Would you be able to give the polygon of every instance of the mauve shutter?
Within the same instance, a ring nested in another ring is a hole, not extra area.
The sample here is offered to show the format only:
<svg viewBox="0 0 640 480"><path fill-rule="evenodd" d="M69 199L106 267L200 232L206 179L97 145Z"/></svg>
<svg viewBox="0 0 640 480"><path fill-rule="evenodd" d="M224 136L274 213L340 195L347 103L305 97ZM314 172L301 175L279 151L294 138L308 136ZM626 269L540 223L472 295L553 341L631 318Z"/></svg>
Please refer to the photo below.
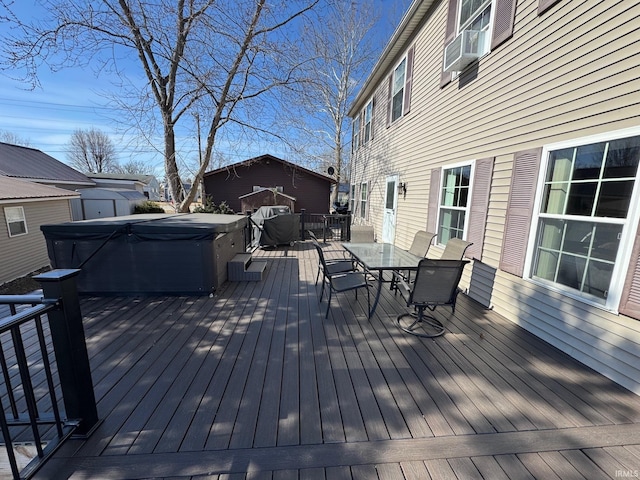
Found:
<svg viewBox="0 0 640 480"><path fill-rule="evenodd" d="M560 1L558 0L539 0L538 7L538 12L537 10L538 15L541 15L549 9L554 5Z"/></svg>
<svg viewBox="0 0 640 480"><path fill-rule="evenodd" d="M387 128L391 125L392 103L392 89L393 77L393 73L392 73L389 78L388 85L388 90L386 120L386 124Z"/></svg>
<svg viewBox="0 0 640 480"><path fill-rule="evenodd" d="M444 48L455 38L457 31L456 25L457 13L458 0L449 0L447 14L445 38L443 52L442 51L443 60L442 65L444 65ZM440 86L442 88L451 82L452 77L452 73L442 71Z"/></svg>
<svg viewBox="0 0 640 480"><path fill-rule="evenodd" d="M640 320L640 228L638 228L630 262L622 294L619 308L619 312L626 315Z"/></svg>
<svg viewBox="0 0 640 480"><path fill-rule="evenodd" d="M494 157L476 161L474 176L469 220L467 236L467 241L473 242L466 252L467 257L481 260L482 256L488 208L494 161Z"/></svg>
<svg viewBox="0 0 640 480"><path fill-rule="evenodd" d="M439 196L441 172L440 168L431 169L430 190L428 202L428 207L427 230L433 233L437 233L437 216L438 212Z"/></svg>
<svg viewBox="0 0 640 480"><path fill-rule="evenodd" d="M507 207L504 238L500 262L500 270L522 277L536 190L542 150L538 149L523 151L515 154L512 176L512 180Z"/></svg>
<svg viewBox="0 0 640 480"><path fill-rule="evenodd" d="M407 57L407 63L405 79L404 92L403 116L410 112L410 108L413 71L415 51L415 46L413 46L408 50Z"/></svg>
<svg viewBox="0 0 640 480"><path fill-rule="evenodd" d="M505 41L512 37L514 28L516 4L516 0L496 0L495 7L494 21L491 48L494 49L496 48Z"/></svg>

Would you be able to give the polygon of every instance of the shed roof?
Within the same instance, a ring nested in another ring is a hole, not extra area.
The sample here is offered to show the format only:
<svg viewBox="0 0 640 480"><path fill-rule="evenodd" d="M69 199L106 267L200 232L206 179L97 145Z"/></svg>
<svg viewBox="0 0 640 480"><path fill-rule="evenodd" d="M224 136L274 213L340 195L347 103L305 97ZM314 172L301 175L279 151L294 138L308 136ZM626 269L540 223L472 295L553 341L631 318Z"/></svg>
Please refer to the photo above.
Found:
<svg viewBox="0 0 640 480"><path fill-rule="evenodd" d="M63 183L80 184L90 186L96 185L87 176L39 150L32 148L9 144L0 142L0 175L37 181L48 183Z"/></svg>
<svg viewBox="0 0 640 480"><path fill-rule="evenodd" d="M0 175L0 200L46 199L57 198L74 198L80 196L77 192L40 184L25 180L18 179Z"/></svg>
<svg viewBox="0 0 640 480"><path fill-rule="evenodd" d="M292 163L269 154L265 154L260 156L255 157L219 168L205 173L205 177L228 171L238 167L248 167L255 163L267 161L274 161L309 174L331 183L336 183L335 179L308 169L299 165Z"/></svg>

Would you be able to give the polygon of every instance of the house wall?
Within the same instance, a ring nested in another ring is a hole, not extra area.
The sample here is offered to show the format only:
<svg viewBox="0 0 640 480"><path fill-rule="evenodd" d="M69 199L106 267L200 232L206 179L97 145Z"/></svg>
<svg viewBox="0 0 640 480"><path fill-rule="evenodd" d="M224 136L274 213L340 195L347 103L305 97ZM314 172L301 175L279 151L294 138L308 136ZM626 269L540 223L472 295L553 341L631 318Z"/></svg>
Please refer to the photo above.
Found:
<svg viewBox="0 0 640 480"><path fill-rule="evenodd" d="M0 266L0 284L16 279L46 266L50 265L45 240L40 228L41 225L67 222L71 221L71 213L69 201L65 200L30 201L22 203L0 203ZM22 206L24 211L27 224L27 234L13 237L9 237L4 210L4 206Z"/></svg>
<svg viewBox="0 0 640 480"><path fill-rule="evenodd" d="M416 230L427 228L431 169L464 161L495 157L482 252L463 276L463 286L477 299L576 358L640 395L640 321L596 307L500 270L500 260L504 245L505 219L516 152L573 139L640 126L640 52L636 37L640 22L640 2L636 0L599 1L593 0L562 0L541 16L537 12L538 0L521 0L517 2L513 37L480 60L479 64L441 89L440 83L443 47L448 1L443 1L434 6L431 16L406 46L416 45L410 113L386 128L387 75L378 85L374 101L374 140L358 149L352 175L352 183L370 182L369 220L381 234L385 179L387 175L398 174L401 182L407 182L407 194L398 198L396 244L408 248ZM437 258L442 248L434 245L428 255Z"/></svg>
<svg viewBox="0 0 640 480"><path fill-rule="evenodd" d="M254 186L271 187L282 186L284 194L296 198L295 207L297 212L303 209L310 213L329 213L330 182L299 169L295 169L276 160L268 160L254 162L248 166L243 165L216 173L205 174L204 183L206 196L211 197L216 205L224 201L237 213L243 213L239 197L252 192Z"/></svg>

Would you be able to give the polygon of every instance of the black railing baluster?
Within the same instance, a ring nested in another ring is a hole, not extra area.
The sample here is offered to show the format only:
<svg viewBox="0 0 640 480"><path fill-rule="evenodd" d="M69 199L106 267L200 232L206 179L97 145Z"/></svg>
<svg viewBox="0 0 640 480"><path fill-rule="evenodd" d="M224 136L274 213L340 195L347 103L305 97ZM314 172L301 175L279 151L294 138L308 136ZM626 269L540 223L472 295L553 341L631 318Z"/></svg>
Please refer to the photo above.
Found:
<svg viewBox="0 0 640 480"><path fill-rule="evenodd" d="M39 342L46 379L53 412L58 435L60 437L63 435L61 419L56 396L48 353L42 325L41 316L36 316L35 321Z"/></svg>
<svg viewBox="0 0 640 480"><path fill-rule="evenodd" d="M20 478L20 474L17 463L14 451L13 450L13 443L8 424L6 417L4 413L4 408L0 397L0 407L1 411L0 420L0 429L2 432L3 438L9 461L13 477L16 478Z"/></svg>
<svg viewBox="0 0 640 480"><path fill-rule="evenodd" d="M9 373L9 368L7 364L4 349L4 348L0 339L0 364L3 373L3 377L5 384L12 414L14 419L18 419L19 415L17 405L13 391L11 379Z"/></svg>
<svg viewBox="0 0 640 480"><path fill-rule="evenodd" d="M29 422L31 427L34 441L39 456L43 455L40 436L38 425L38 416L37 404L29 372L28 363L22 340L22 336L20 330L20 324L11 329L11 333L14 345L14 349L19 370L29 418Z"/></svg>

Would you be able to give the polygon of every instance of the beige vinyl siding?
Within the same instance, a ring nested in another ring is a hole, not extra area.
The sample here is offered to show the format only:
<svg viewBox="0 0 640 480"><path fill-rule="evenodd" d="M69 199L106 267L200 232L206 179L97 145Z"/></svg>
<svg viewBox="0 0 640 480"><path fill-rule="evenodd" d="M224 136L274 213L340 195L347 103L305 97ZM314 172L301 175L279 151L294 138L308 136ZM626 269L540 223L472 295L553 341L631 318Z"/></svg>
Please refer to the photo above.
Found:
<svg viewBox="0 0 640 480"><path fill-rule="evenodd" d="M640 126L640 50L637 45L637 32L640 27L640 0L562 0L541 16L537 15L538 0L518 0L513 37L480 60L476 69L472 68L441 89L440 82L447 1L439 3L406 48L415 45L411 112L388 128L378 121L376 140L367 146L366 174L372 182L370 221L378 229L382 225L381 208L384 192L375 185L392 173L398 173L401 182L407 182L407 196L398 200L396 244L408 248L416 230L424 229L427 221L431 169L452 163L495 157L481 265L467 266L461 285L483 303L633 391L640 395L640 321L604 310L498 270L504 238L505 218L515 153L566 140ZM375 94L384 99L385 76ZM438 257L442 249L432 245L429 256ZM357 151L354 169L363 168L364 164L358 165L362 151Z"/></svg>
<svg viewBox="0 0 640 480"><path fill-rule="evenodd" d="M68 199L62 200L28 201L22 203L0 203L0 264L2 268L0 272L0 284L13 280L46 266L50 265L45 240L40 228L41 225L67 222L71 221L71 214ZM4 206L22 206L25 214L28 234L9 238L4 213Z"/></svg>

